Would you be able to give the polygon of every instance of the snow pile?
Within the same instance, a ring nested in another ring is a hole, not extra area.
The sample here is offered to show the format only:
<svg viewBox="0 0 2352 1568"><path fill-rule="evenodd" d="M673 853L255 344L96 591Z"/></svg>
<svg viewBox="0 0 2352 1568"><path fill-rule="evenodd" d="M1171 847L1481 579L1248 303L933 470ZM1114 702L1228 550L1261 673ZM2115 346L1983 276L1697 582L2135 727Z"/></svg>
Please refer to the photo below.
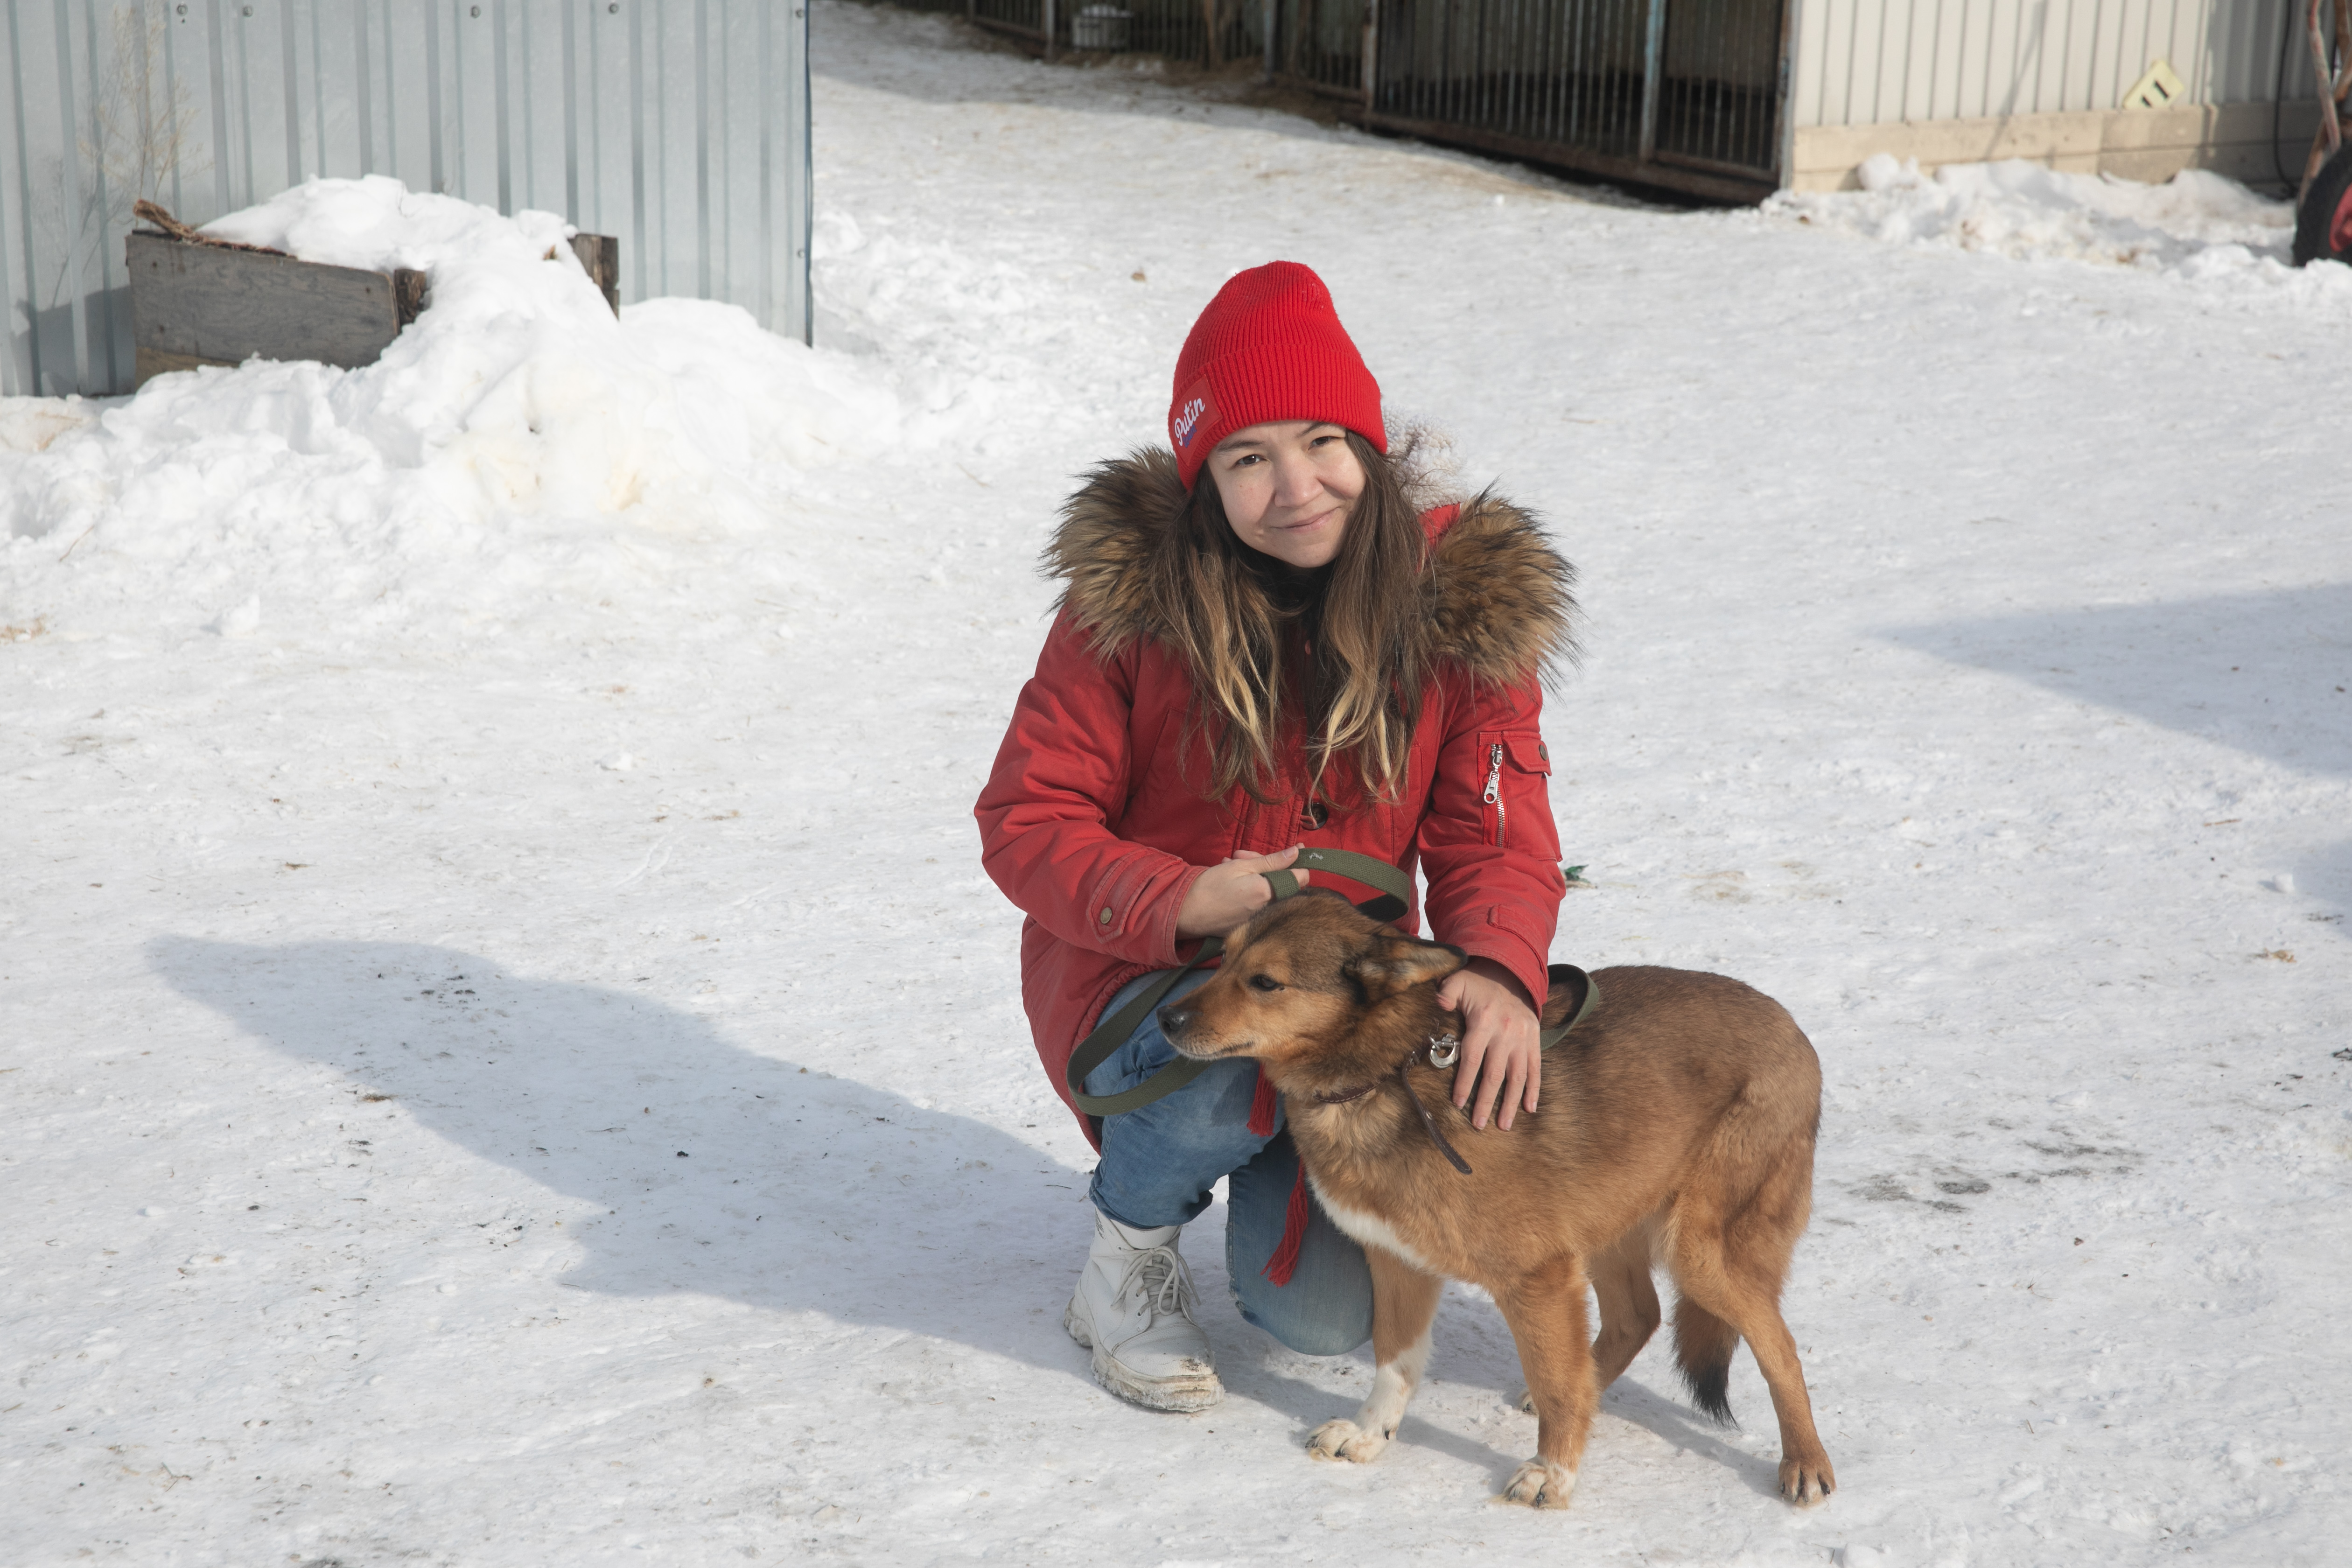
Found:
<svg viewBox="0 0 2352 1568"><path fill-rule="evenodd" d="M2063 173L2022 160L1945 166L1926 176L1912 161L1880 153L1861 165L1862 192L1780 193L1765 204L1767 213L1892 244L1987 252L2023 260L2071 259L2130 267L2200 279L2258 270L2286 271L2294 222L2292 204L2265 198L2229 178L2202 170L2184 170L2164 184L2151 185L2109 176Z"/></svg>
<svg viewBox="0 0 2352 1568"><path fill-rule="evenodd" d="M97 409L76 395L63 398L28 397L0 397L0 452L39 452L60 436L79 428L94 417Z"/></svg>
<svg viewBox="0 0 2352 1568"><path fill-rule="evenodd" d="M115 558L112 584L126 604L153 604L166 577L172 596L219 606L258 594L341 603L360 616L406 616L425 602L496 614L516 599L625 592L645 570L627 539L654 532L754 533L805 471L880 452L899 438L897 396L848 359L773 336L736 306L672 300L647 301L615 318L565 242L571 228L552 214L512 216L378 177L314 181L209 226L208 233L334 265L429 271L428 308L372 365L348 372L311 363L262 363L163 376L89 424L72 422L93 405L0 411L0 513L20 590L26 572Z"/></svg>

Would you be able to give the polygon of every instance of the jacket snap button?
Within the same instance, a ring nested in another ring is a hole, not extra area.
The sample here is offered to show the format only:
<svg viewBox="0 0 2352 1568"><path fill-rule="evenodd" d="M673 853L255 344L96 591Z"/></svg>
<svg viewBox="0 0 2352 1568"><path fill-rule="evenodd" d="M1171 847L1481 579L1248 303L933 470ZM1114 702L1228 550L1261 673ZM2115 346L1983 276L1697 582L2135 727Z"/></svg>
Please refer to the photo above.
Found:
<svg viewBox="0 0 2352 1568"><path fill-rule="evenodd" d="M1098 923L1107 926L1111 923L1114 918L1113 910L1108 907L1105 907L1098 914Z"/></svg>

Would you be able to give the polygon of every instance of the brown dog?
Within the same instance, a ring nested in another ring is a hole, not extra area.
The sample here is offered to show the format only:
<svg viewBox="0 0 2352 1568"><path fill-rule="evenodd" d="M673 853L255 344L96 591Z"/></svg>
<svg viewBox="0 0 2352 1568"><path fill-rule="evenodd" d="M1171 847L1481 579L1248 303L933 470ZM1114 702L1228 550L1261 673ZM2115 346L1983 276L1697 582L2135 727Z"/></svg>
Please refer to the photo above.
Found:
<svg viewBox="0 0 2352 1568"><path fill-rule="evenodd" d="M1312 1434L1310 1454L1365 1462L1385 1448L1424 1369L1444 1277L1472 1281L1490 1290L1514 1334L1539 1427L1537 1456L1517 1468L1502 1497L1538 1507L1567 1504L1601 1391L1620 1375L1661 1322L1652 1269L1662 1265L1676 1285L1675 1358L1699 1407L1727 1420L1727 1371L1738 1339L1746 1338L1769 1388L1781 1434L1780 1491L1794 1504L1818 1504L1836 1483L1814 1426L1796 1347L1777 1304L1793 1247L1808 1219L1821 1075L1811 1046L1780 1005L1743 984L1715 974L1646 966L1600 971L1597 1006L1546 1057L1541 1114L1479 1131L1451 1104L1452 1072L1429 1065L1433 1045L1444 1062L1462 1020L1436 1004L1436 984L1464 964L1460 950L1404 936L1325 891L1271 904L1231 937L1217 976L1160 1015L1167 1037L1187 1057L1253 1057L1285 1099L1289 1126L1314 1191L1339 1227L1367 1247L1374 1289L1375 1387L1353 1422L1335 1419ZM1600 1300L1601 1331L1587 1343L1586 1284ZM1545 1021L1557 1024L1573 998L1556 991Z"/></svg>

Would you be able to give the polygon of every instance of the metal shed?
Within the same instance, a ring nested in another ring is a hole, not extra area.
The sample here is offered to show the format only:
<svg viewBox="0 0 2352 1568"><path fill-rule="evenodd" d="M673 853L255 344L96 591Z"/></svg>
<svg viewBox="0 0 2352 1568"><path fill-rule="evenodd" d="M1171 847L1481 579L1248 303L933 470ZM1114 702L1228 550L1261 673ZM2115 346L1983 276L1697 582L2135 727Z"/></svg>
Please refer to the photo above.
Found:
<svg viewBox="0 0 2352 1568"><path fill-rule="evenodd" d="M128 392L134 377L123 250L135 199L155 200L196 225L319 175L394 174L415 190L443 192L509 212L534 207L619 239L622 298L690 295L740 303L773 331L807 337L807 253L811 190L805 0L0 0L0 394Z"/></svg>

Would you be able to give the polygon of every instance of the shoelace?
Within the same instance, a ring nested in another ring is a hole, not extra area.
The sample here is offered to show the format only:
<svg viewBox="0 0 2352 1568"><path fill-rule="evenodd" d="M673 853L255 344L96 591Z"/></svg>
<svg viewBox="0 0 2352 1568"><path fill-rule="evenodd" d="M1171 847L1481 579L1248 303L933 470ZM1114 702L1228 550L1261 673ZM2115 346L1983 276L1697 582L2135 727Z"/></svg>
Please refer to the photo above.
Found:
<svg viewBox="0 0 2352 1568"><path fill-rule="evenodd" d="M1139 1251L1128 1266L1120 1281L1118 1298L1124 1301L1131 1289L1142 1295L1146 1308L1154 1317L1172 1312L1194 1322L1192 1306L1197 1298L1185 1261L1174 1248L1164 1245Z"/></svg>

